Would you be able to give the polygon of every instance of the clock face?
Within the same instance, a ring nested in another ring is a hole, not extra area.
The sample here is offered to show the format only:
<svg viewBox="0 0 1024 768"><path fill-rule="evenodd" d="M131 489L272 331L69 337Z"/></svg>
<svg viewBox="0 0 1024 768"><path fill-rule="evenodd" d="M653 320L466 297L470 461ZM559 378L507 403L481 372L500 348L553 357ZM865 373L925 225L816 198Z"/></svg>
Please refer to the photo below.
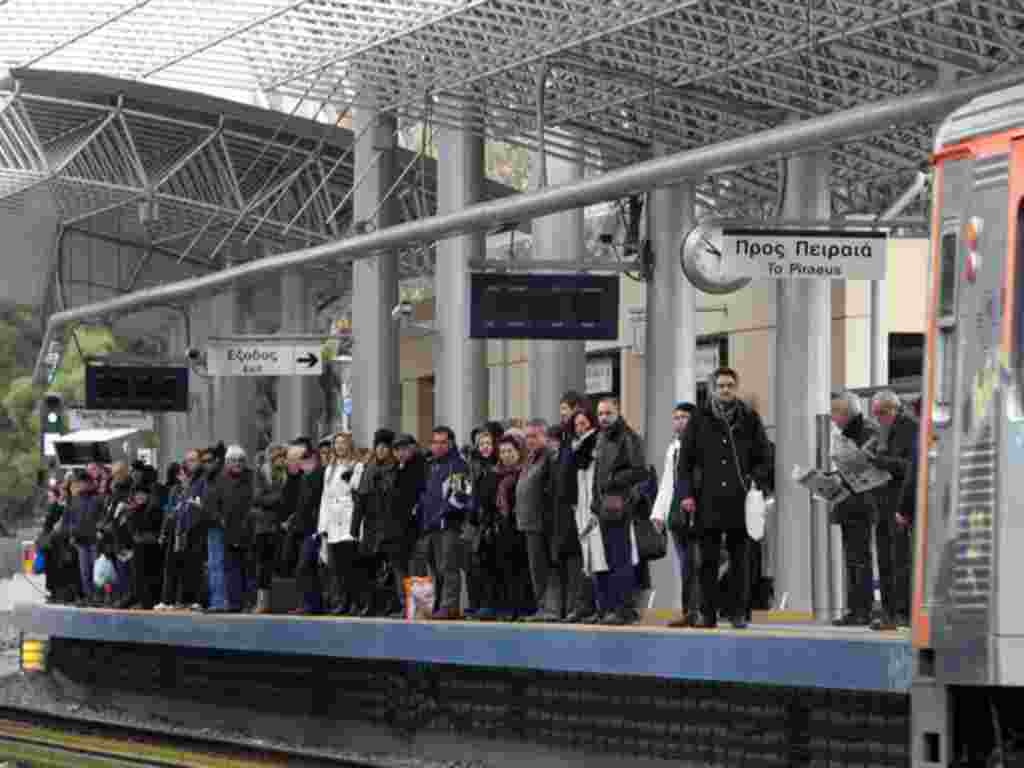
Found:
<svg viewBox="0 0 1024 768"><path fill-rule="evenodd" d="M746 277L733 277L729 272L728 265L724 257L722 228L702 223L689 232L683 241L680 256L681 267L688 280L700 291L712 294L726 294L734 292L746 286L751 280Z"/></svg>

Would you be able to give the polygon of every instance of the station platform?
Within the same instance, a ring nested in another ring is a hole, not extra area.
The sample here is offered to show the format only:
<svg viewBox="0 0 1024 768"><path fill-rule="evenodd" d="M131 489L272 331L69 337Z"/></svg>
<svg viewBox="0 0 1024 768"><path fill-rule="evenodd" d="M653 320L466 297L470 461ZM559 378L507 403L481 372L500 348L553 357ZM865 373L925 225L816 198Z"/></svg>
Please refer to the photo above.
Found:
<svg viewBox="0 0 1024 768"><path fill-rule="evenodd" d="M18 604L13 611L12 623L27 635L88 641L156 645L250 653L414 662L474 667L524 669L743 684L893 693L909 693L912 666L909 634L811 625L753 625L742 631L724 628L714 630L680 629L648 625L613 627L466 622L410 622L382 619L231 615L207 615L189 612L118 611L61 606Z"/></svg>

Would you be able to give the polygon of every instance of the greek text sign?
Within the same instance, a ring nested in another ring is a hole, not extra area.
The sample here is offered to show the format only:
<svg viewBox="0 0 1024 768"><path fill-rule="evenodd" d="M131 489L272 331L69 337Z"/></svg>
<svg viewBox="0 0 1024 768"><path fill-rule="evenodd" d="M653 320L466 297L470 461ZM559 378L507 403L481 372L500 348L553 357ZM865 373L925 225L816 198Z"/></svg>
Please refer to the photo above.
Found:
<svg viewBox="0 0 1024 768"><path fill-rule="evenodd" d="M143 431L155 429L153 414L140 411L105 411L69 409L68 414L68 421L69 431L135 429Z"/></svg>
<svg viewBox="0 0 1024 768"><path fill-rule="evenodd" d="M887 236L884 232L833 230L804 230L733 228L724 228L723 233L723 258L731 273L739 277L787 279L809 278L824 279L881 280L885 278L886 266Z"/></svg>
<svg viewBox="0 0 1024 768"><path fill-rule="evenodd" d="M216 376L264 376L321 375L323 370L320 345L315 343L245 342L219 341L208 346L207 365L210 374Z"/></svg>

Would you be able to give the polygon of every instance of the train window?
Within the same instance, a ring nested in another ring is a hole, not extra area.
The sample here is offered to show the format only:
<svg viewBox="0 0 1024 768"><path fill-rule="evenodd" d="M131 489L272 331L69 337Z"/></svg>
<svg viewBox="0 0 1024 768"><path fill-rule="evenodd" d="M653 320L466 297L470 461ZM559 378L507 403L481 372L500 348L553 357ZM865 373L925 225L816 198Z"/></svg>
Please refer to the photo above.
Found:
<svg viewBox="0 0 1024 768"><path fill-rule="evenodd" d="M939 309L937 317L955 316L956 308L957 260L958 241L956 232L950 232L942 235L941 246Z"/></svg>

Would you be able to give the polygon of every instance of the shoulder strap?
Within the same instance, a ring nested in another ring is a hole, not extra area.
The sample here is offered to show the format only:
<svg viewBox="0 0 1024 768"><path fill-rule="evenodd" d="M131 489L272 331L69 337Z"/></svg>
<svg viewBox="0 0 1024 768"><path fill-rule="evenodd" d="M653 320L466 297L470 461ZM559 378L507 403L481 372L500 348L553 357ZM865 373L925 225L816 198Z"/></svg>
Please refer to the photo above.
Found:
<svg viewBox="0 0 1024 768"><path fill-rule="evenodd" d="M750 491L750 484L744 480L743 475L734 440L732 427L726 421L725 425L734 461L735 466L740 484L746 491Z"/></svg>

